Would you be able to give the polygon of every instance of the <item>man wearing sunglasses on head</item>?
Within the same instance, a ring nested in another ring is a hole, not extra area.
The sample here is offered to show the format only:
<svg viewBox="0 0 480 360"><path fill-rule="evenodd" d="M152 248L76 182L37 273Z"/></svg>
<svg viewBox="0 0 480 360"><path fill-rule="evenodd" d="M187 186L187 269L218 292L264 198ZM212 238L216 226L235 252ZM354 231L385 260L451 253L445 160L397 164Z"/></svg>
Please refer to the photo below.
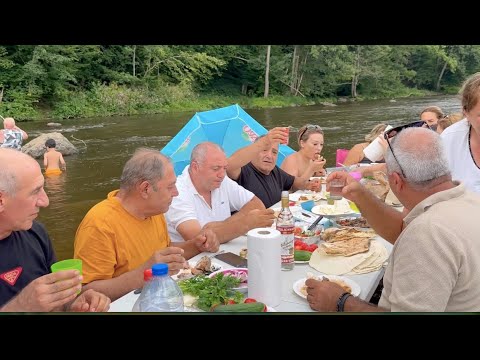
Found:
<svg viewBox="0 0 480 360"><path fill-rule="evenodd" d="M345 172L332 173L327 179L327 190L332 179L343 179L347 185L342 189L343 196L355 202L363 215L375 231L394 245L384 277L384 287L378 307L357 299L332 282L311 280L306 281L309 305L314 309L321 311L416 311L427 312L480 311L480 272L480 243L478 239L480 224L476 219L480 209L480 196L466 189L464 185L452 180L440 138L436 132L423 128L422 122L416 122L389 130L385 134L389 147L386 154L386 164L390 188L410 212L404 217L401 213L382 202Z"/></svg>

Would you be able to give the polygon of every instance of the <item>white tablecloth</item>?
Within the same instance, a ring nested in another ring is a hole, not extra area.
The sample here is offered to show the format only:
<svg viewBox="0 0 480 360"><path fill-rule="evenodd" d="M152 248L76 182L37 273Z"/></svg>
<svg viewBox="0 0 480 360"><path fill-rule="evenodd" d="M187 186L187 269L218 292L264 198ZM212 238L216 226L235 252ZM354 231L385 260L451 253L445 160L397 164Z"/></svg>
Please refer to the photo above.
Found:
<svg viewBox="0 0 480 360"><path fill-rule="evenodd" d="M296 294L293 290L293 284L299 279L305 277L307 272L311 272L315 274L322 274L307 264L295 264L294 270L281 272L282 299L281 304L274 309L280 312L309 312L313 311L309 306L307 301ZM357 275L344 275L359 284L361 288L360 298L369 301L384 273L383 267L381 270L365 274ZM139 295L134 294L130 292L112 303L109 311L114 312L130 312L135 301ZM229 251L238 254L242 248L246 248L247 240L246 236L242 236L221 245L220 250ZM377 236L375 239L379 240L386 248L390 255L392 245L383 239ZM189 262L195 264L203 255L213 255L210 253L202 253L192 258ZM211 260L225 268L230 268L231 266L217 259Z"/></svg>

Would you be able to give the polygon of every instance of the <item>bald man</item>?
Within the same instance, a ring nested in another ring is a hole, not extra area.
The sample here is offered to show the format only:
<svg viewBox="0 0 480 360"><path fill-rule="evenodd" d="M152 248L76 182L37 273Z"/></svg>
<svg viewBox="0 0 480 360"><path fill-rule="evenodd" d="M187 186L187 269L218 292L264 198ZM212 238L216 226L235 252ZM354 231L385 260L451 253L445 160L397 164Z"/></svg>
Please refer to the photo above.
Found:
<svg viewBox="0 0 480 360"><path fill-rule="evenodd" d="M251 229L261 227L270 227L274 220L274 213L272 209L267 209L259 198L226 176L226 171L228 163L226 156L222 148L213 142L205 142L196 145L192 151L190 165L186 167L178 179L179 196L174 199L167 215L169 230L172 237L179 241L187 240L207 229L212 229L217 236L220 243L224 243L246 233ZM233 211L238 212L231 217Z"/></svg>
<svg viewBox="0 0 480 360"><path fill-rule="evenodd" d="M82 276L75 270L67 270L54 273L50 273L50 267L56 260L52 243L46 231L42 225L35 221L41 207L48 207L49 201L44 189L44 179L39 165L34 159L18 151L10 149L0 149L0 229L0 311L31 312L68 310L73 311L107 311L111 300L104 295L92 290L86 291L77 296L77 292L81 289Z"/></svg>
<svg viewBox="0 0 480 360"><path fill-rule="evenodd" d="M0 131L0 148L9 148L19 150L21 150L23 140L26 140L28 137L27 133L15 125L15 120L10 117L4 119L3 123L4 125L4 129Z"/></svg>

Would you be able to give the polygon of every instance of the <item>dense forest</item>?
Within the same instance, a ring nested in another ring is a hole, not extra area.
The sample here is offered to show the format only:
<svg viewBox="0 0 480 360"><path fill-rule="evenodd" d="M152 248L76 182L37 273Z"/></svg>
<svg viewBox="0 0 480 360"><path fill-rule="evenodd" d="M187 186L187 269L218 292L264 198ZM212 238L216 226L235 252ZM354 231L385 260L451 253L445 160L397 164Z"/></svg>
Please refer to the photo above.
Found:
<svg viewBox="0 0 480 360"><path fill-rule="evenodd" d="M474 45L214 45L0 45L0 115L23 120L154 113L182 110L202 110L237 103L245 107L267 107L310 104L342 98L359 99L419 95L431 92L454 93L467 76L480 70L480 46Z"/></svg>

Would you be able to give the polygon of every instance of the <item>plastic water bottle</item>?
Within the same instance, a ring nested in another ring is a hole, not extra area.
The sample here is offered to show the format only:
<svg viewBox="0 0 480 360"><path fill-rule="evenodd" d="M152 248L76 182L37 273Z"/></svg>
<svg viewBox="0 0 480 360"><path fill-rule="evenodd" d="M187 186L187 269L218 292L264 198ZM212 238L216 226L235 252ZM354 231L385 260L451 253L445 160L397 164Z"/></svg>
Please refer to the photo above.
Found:
<svg viewBox="0 0 480 360"><path fill-rule="evenodd" d="M144 287L145 288L146 284L152 279L152 269L150 268L144 270L144 286L143 285L142 292ZM139 312L140 310L139 304L140 296L139 296L134 304L133 309L132 307L132 312Z"/></svg>
<svg viewBox="0 0 480 360"><path fill-rule="evenodd" d="M146 283L138 300L140 312L183 312L184 310L183 293L177 284L168 274L168 265L163 263L152 265L152 279Z"/></svg>

